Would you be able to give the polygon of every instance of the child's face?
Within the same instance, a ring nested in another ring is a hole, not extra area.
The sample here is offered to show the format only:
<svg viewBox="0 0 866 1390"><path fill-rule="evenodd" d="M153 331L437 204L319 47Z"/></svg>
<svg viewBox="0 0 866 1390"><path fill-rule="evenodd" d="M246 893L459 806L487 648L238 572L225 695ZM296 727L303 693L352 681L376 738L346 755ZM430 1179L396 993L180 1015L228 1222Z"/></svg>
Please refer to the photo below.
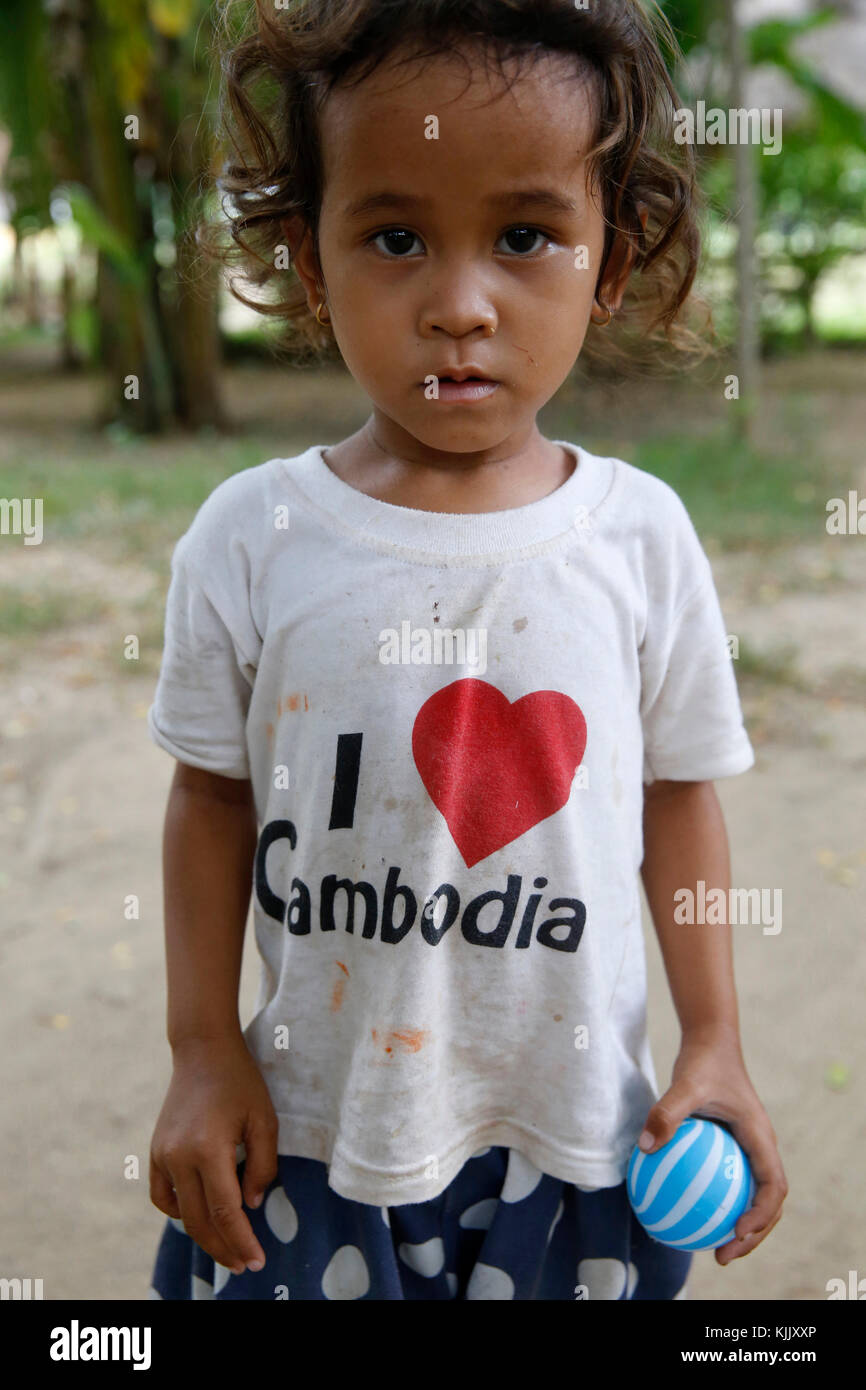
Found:
<svg viewBox="0 0 866 1390"><path fill-rule="evenodd" d="M349 370L390 423L389 438L411 449L410 438L432 450L459 453L485 452L525 438L538 412L565 380L582 346L595 296L606 231L599 200L588 193L584 158L594 132L590 92L564 61L545 55L526 67L508 93L496 74L474 63L470 75L464 63L444 56L396 74L391 62L354 88L336 89L321 113L325 187L319 227L320 277L308 237L295 259L312 311L324 297L317 288L324 281L333 333ZM425 380L471 364L499 384L490 396L468 403L426 398ZM618 250L599 298L617 308L629 267ZM352 207L374 196L378 205L356 213ZM540 189L567 205L560 208L537 196ZM433 116L439 119L438 139L427 139Z"/></svg>

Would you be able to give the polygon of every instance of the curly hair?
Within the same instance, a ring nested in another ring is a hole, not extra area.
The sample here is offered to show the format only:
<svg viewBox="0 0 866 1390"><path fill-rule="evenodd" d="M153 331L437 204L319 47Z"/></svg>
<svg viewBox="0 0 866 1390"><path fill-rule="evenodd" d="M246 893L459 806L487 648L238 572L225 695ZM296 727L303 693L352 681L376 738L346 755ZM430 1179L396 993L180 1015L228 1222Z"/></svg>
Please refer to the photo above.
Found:
<svg viewBox="0 0 866 1390"><path fill-rule="evenodd" d="M663 53L675 60L680 50L666 17L636 0L587 0L589 8L578 8L574 0L288 0L287 8L275 9L273 0L222 0L217 27L221 70L220 117L228 147L219 181L225 221L200 225L196 239L205 255L241 267L241 280L271 295L253 300L230 277L229 290L240 302L285 324L278 346L295 353L321 356L336 346L330 329L311 314L281 229L283 219L300 216L312 235L318 258L318 226L324 188L319 113L334 87L361 82L389 57L403 62L446 54L466 57L467 48L498 61L500 72L506 58L529 59L547 49L572 58L576 71L589 73L596 96L596 140L587 155L588 172L602 190L606 234L599 284L617 233L634 247L633 269L617 320L621 342L611 344L611 333L595 334L585 345L591 357L625 357L624 344L667 343L678 357L702 355L706 347L683 319L700 256L699 198L692 148L674 141L674 114L679 104ZM283 245L289 265L275 254Z"/></svg>

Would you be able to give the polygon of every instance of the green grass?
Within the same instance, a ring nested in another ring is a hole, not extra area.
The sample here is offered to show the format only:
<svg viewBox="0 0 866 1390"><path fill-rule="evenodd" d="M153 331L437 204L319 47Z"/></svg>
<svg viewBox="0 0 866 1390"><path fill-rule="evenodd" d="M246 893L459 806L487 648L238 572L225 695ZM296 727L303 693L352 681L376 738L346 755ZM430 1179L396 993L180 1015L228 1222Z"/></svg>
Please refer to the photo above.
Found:
<svg viewBox="0 0 866 1390"><path fill-rule="evenodd" d="M147 511L183 510L196 505L203 495L225 477L247 465L243 445L236 445L236 453L215 458L213 449L190 447L178 449L174 467L158 463L150 457L147 444L130 447L125 458L69 460L60 464L56 461L10 463L0 469L0 488L6 496L20 494L24 474L29 494L43 496L50 504L51 516L61 524L75 518L85 527L90 517L97 528L101 523L100 513L121 511Z"/></svg>
<svg viewBox="0 0 866 1390"><path fill-rule="evenodd" d="M805 683L797 669L797 658L799 649L796 643L786 643L770 652L757 651L745 642L741 640L735 665L738 677L752 678L763 683L787 686L798 689L805 688Z"/></svg>
<svg viewBox="0 0 866 1390"><path fill-rule="evenodd" d="M71 458L61 463L13 461L0 468L0 496L27 495L44 498L44 537L98 545L107 556L163 567L165 550L185 531L198 507L223 479L270 456L251 441L222 440L212 446L178 443L169 462L155 460L148 444L129 444L121 452L110 446L105 459ZM813 450L757 452L722 430L701 438L673 434L639 441L630 452L629 461L669 483L683 500L701 537L713 537L722 549L783 545L824 532L827 497L844 494L847 480L826 478ZM590 440L587 448L605 448Z"/></svg>
<svg viewBox="0 0 866 1390"><path fill-rule="evenodd" d="M758 545L773 546L811 537L818 539L825 530L827 497L833 495L812 450L772 453L758 452L725 432L699 440L691 438L660 439L641 442L636 451L635 464L665 480L682 498L700 535L714 537L721 548L730 550Z"/></svg>
<svg viewBox="0 0 866 1390"><path fill-rule="evenodd" d="M97 595L74 593L52 590L42 593L4 584L0 589L0 635L19 638L62 629L72 624L95 620L104 616L111 606Z"/></svg>
<svg viewBox="0 0 866 1390"><path fill-rule="evenodd" d="M770 405L770 426L761 436L773 444L759 449L741 442L730 418L694 413L672 432L666 427L639 412L625 427L629 443L623 443L623 421L612 415L609 436L605 423L582 424L579 403L554 413L544 426L548 436L576 439L595 452L613 452L669 483L686 504L701 538L729 550L760 546L769 548L820 537L825 531L827 498L846 494L851 482L824 462L825 430L833 427L826 417L816 419L810 393L793 387ZM40 453L17 451L0 465L0 496L43 497L45 539L77 543L113 561L132 560L163 574L172 546L186 529L199 506L223 479L281 452L287 456L305 446L264 432L202 438L179 433L163 439L141 439L111 431L91 437L74 434L60 457L42 444ZM304 382L290 381L297 398L287 392L287 409L300 406ZM312 437L325 438L325 428Z"/></svg>
<svg viewBox="0 0 866 1390"><path fill-rule="evenodd" d="M88 457L46 461L12 460L0 467L0 495L42 497L44 541L84 542L112 558L135 560L161 567L163 550L180 536L205 498L228 476L264 461L265 455L250 443L234 440L212 445L178 443L168 462L155 460L153 445L138 442L125 446L119 457L117 447L103 448L103 459Z"/></svg>

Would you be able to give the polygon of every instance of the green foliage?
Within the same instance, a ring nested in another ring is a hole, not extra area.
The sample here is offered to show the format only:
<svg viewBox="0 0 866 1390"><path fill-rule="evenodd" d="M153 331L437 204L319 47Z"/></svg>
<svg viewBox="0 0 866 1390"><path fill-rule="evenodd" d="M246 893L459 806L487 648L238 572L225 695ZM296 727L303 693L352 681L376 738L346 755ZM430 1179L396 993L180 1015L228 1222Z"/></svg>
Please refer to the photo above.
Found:
<svg viewBox="0 0 866 1390"><path fill-rule="evenodd" d="M764 156L757 148L752 152L759 193L759 229L757 249L762 299L762 330L765 346L781 341L790 346L813 335L813 304L821 278L847 256L866 253L866 115L830 90L819 73L794 51L798 38L838 18L836 11L827 8L803 19L767 21L748 30L745 37L750 63L777 68L806 98L804 115L783 121L783 145L779 156ZM712 213L706 284L715 284L719 309L715 320L722 339L729 339L733 328L729 307L733 297L731 259L736 239L731 227L736 200L732 154L726 145L699 150L700 179ZM713 70L721 75L727 66L722 4L702 5L696 0L678 0L666 7L670 19L697 37L691 49L702 48L714 59ZM700 94L712 104L727 105L725 91Z"/></svg>
<svg viewBox="0 0 866 1390"><path fill-rule="evenodd" d="M2 181L14 198L13 222L20 230L50 225L48 209L52 178L46 147L46 137L57 116L57 94L44 79L47 25L42 5L31 0L4 0L0 10L0 123L11 136L11 155Z"/></svg>
<svg viewBox="0 0 866 1390"><path fill-rule="evenodd" d="M105 254L121 277L131 283L142 286L147 282L145 270L135 250L116 228L106 218L88 190L81 185L68 185L59 190L68 201L75 221L84 239L85 243Z"/></svg>
<svg viewBox="0 0 866 1390"><path fill-rule="evenodd" d="M756 26L748 32L748 46L752 65L770 64L779 68L808 96L819 139L829 144L837 141L866 148L866 115L832 91L808 65L794 54L793 45L797 38L839 17L834 10L824 10L804 19L784 21L776 20Z"/></svg>
<svg viewBox="0 0 866 1390"><path fill-rule="evenodd" d="M662 7L677 37L682 53L687 54L694 48L707 42L712 26L723 17L723 9L722 0L664 0Z"/></svg>
<svg viewBox="0 0 866 1390"><path fill-rule="evenodd" d="M169 38L176 39L187 33L192 25L199 7L198 0L148 0L147 7L148 16L153 27L160 33Z"/></svg>

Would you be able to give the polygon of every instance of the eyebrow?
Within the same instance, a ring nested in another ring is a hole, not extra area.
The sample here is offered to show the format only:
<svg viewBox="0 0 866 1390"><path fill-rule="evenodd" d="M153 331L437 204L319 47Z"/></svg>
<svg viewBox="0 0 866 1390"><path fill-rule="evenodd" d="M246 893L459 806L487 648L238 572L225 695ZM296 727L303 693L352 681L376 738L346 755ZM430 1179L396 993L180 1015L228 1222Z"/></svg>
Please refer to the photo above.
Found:
<svg viewBox="0 0 866 1390"><path fill-rule="evenodd" d="M560 212L574 212L578 210L576 203L551 189L543 188L531 188L490 195L484 200L488 205L503 208L521 207L530 205ZM344 209L344 215L350 218L360 218L387 208L406 208L421 209L429 205L429 199L390 190L382 190L350 203Z"/></svg>

